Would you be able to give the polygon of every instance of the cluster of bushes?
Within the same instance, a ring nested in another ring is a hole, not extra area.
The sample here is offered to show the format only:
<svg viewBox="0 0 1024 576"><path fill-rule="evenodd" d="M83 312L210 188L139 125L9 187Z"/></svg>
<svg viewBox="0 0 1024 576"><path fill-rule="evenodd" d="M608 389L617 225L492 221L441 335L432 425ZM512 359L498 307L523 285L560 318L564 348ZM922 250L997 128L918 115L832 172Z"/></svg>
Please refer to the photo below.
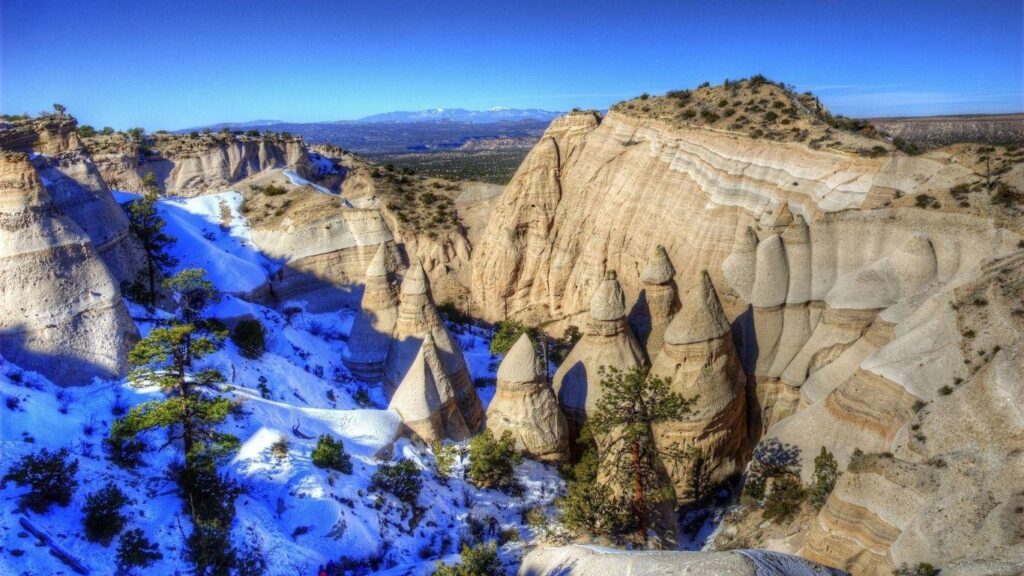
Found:
<svg viewBox="0 0 1024 576"><path fill-rule="evenodd" d="M123 568L146 567L162 557L157 545L149 541L139 528L123 532L128 522L128 518L123 509L132 502L119 486L108 482L104 487L88 495L82 509L84 534L88 540L107 546L121 533L116 552L118 564ZM27 486L30 490L21 498L21 504L37 513L45 513L52 505L67 506L78 488L76 476L79 468L79 461L70 459L67 448L54 451L44 448L36 453L25 456L12 465L2 482L12 481L21 486Z"/></svg>
<svg viewBox="0 0 1024 576"><path fill-rule="evenodd" d="M748 503L763 504L763 514L765 519L780 522L787 521L799 511L805 501L815 508L821 509L834 488L839 476L838 466L834 456L824 446L815 460L814 476L811 483L805 487L792 467L796 455L787 451L771 450L772 455L783 454L783 460L767 461L759 460L756 452L743 493L743 500Z"/></svg>

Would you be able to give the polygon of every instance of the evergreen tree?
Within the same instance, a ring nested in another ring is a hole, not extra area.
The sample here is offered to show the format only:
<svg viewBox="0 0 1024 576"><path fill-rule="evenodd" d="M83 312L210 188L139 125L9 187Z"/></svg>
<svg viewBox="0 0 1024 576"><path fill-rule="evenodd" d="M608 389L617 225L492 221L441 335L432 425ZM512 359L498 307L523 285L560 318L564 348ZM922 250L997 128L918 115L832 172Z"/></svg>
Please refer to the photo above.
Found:
<svg viewBox="0 0 1024 576"><path fill-rule="evenodd" d="M144 283L137 280L134 292L142 294L142 303L150 307L155 305L157 297L157 282L165 277L167 269L175 265L178 261L167 251L176 240L164 232L165 221L157 211L158 189L154 180L154 176L151 171L143 178L143 193L141 198L129 202L126 206L130 230L139 240L146 255L146 268L144 272Z"/></svg>
<svg viewBox="0 0 1024 576"><path fill-rule="evenodd" d="M166 395L166 399L149 401L133 408L126 416L116 421L111 429L114 441L128 441L147 429L179 425L187 462L193 457L196 449L228 448L233 439L216 433L214 426L225 419L232 405L228 399L207 397L200 390L225 380L217 370L209 369L196 373L192 372L193 363L222 346L224 333L210 331L209 323L200 317L206 305L217 299L216 291L199 269L187 269L164 284L174 291L179 304L178 319L165 327L155 328L130 351L128 360L134 369L131 375L133 384L141 386L158 385Z"/></svg>
<svg viewBox="0 0 1024 576"><path fill-rule="evenodd" d="M818 508L822 507L832 491L837 481L839 475L837 462L833 455L822 445L819 455L814 460L815 465L813 478L809 492L809 500L811 504Z"/></svg>
<svg viewBox="0 0 1024 576"><path fill-rule="evenodd" d="M657 504L674 500L675 496L671 485L665 482L658 467L661 462L678 461L685 457L685 453L677 448L659 448L654 441L652 425L682 418L690 412L693 401L671 391L670 380L651 376L647 367L638 367L626 372L611 368L601 368L603 397L597 402L597 410L588 422L597 440L602 468L608 482L630 502L629 520L631 525L641 539L645 539L649 523L649 514Z"/></svg>

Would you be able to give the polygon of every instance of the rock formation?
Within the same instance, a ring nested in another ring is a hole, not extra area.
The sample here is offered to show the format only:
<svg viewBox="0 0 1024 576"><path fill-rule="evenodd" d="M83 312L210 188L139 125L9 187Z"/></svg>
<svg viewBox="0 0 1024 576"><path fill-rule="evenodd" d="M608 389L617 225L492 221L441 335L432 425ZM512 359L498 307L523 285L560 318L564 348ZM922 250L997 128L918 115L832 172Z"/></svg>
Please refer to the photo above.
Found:
<svg viewBox="0 0 1024 576"><path fill-rule="evenodd" d="M608 271L591 298L590 309L590 319L585 327L583 336L570 352L554 375L553 386L556 396L569 425L570 445L574 442L587 419L587 415L595 410L602 393L600 372L603 367L612 367L620 370L627 371L644 363L643 351L633 334L626 320L624 294L614 271Z"/></svg>
<svg viewBox="0 0 1024 576"><path fill-rule="evenodd" d="M175 196L195 196L210 192L219 192L238 182L263 172L275 169L291 169L302 176L308 175L309 168L308 151L301 140L270 136L253 137L237 135L205 134L192 138L183 135L153 134L146 137L151 140L145 153L139 143L126 140L123 135L103 135L90 138L87 143L105 180L113 187L126 190L139 190L146 174L153 173L162 192Z"/></svg>
<svg viewBox="0 0 1024 576"><path fill-rule="evenodd" d="M568 430L566 421L547 379L547 372L528 335L523 333L502 361L497 372L497 387L495 395L488 407L486 425L498 438L508 431L515 437L517 450L536 460L561 462L568 454Z"/></svg>
<svg viewBox="0 0 1024 576"><path fill-rule="evenodd" d="M648 360L653 360L662 347L664 333L672 318L679 309L680 305L677 287L674 280L675 270L664 247L660 245L655 248L652 255L641 272L640 279L643 287L630 314L630 323L638 340L644 346Z"/></svg>
<svg viewBox="0 0 1024 576"><path fill-rule="evenodd" d="M470 436L470 431L460 409L450 380L440 360L433 335L428 330L412 363L395 392L389 404L389 408L398 412L405 427L428 443L445 439L460 441Z"/></svg>
<svg viewBox="0 0 1024 576"><path fill-rule="evenodd" d="M674 483L677 497L680 501L689 501L708 492L711 487L740 472L747 456L748 445L745 379L733 342L730 326L708 273L703 271L700 284L685 295L682 306L665 333L665 344L654 360L651 371L652 376L670 379L672 390L685 398L694 400L690 414L683 420L660 424L655 427L655 437L660 446L694 450L694 457L669 466L668 472ZM696 476L692 472L695 466L700 466L704 486L693 486L692 479Z"/></svg>
<svg viewBox="0 0 1024 576"><path fill-rule="evenodd" d="M434 375L435 379L443 378L449 383L462 417L471 433L479 431L485 421L482 405L474 387L461 350L448 331L438 313L430 292L430 286L421 262L417 260L410 267L401 285L399 309L392 340L385 359L384 378L384 390L389 397L393 396L413 364L423 341L430 335L435 344L438 361Z"/></svg>
<svg viewBox="0 0 1024 576"><path fill-rule="evenodd" d="M96 251L118 281L134 280L140 266L141 252L134 238L130 236L127 218L113 197L107 185L75 130L77 123L73 117L62 115L53 115L20 122L9 128L0 130L0 149L24 152L32 155L32 162L52 202L88 235Z"/></svg>
<svg viewBox="0 0 1024 576"><path fill-rule="evenodd" d="M123 305L118 283L101 260L89 236L54 202L25 154L4 151L0 157L0 271L0 335L3 357L25 368L38 371L61 385L86 384L95 376L107 378L125 373L128 349L138 334Z"/></svg>
<svg viewBox="0 0 1024 576"><path fill-rule="evenodd" d="M382 243L366 271L364 291L359 312L353 324L345 354L341 359L355 378L367 382L382 382L384 371L384 364L390 339L398 316L398 288L393 276L396 265L386 245Z"/></svg>
<svg viewBox="0 0 1024 576"><path fill-rule="evenodd" d="M671 96L617 105L603 118L575 113L553 123L508 186L474 252L474 308L487 318L570 324L584 312L596 277L605 269L617 268L625 303L634 304L647 289L642 262L659 243L677 269L681 292L714 282L721 305L715 346L700 346L667 330L651 371L666 375L688 366L723 395L706 395L701 401L718 401L723 419L744 426L730 402L747 404L749 441L762 437L794 448L805 483L821 446L828 449L846 472L812 527L794 525L769 537L759 526L739 541L803 555L864 574L887 574L902 563L930 562L952 573L1013 573L1009 566L1020 563L1020 530L1011 529L1007 506L1017 505L1020 475L1006 470L1019 464L1020 431L1018 396L1021 370L1018 355L1020 306L993 292L1012 293L1024 236L1018 190L1024 189L1024 163L1002 161L1000 186L1014 199L1003 202L984 187L984 157L1006 158L1009 150L956 146L909 157L877 139L835 127L826 113L808 107L802 96L746 81L713 90L778 100L800 130L749 135L750 127L724 119L709 127L678 114ZM554 383L571 426L583 418L591 397L566 395L567 372L585 370L575 349ZM725 425L709 424L704 441L720 444L732 469L742 464L744 450ZM745 399L737 356L750 381ZM676 362L667 362L676 346L687 351ZM994 431L983 414L993 414L1001 429ZM990 489L996 477L1015 479ZM687 318L686 304L671 324ZM710 279L689 271L707 269ZM804 132L816 135L811 146Z"/></svg>

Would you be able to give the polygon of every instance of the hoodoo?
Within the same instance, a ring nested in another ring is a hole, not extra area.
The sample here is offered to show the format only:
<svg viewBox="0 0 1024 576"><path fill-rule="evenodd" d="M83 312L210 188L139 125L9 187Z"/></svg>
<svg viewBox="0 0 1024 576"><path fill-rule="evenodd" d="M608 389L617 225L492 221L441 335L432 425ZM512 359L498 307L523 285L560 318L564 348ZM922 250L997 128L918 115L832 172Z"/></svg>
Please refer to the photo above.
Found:
<svg viewBox="0 0 1024 576"><path fill-rule="evenodd" d="M686 398L695 400L691 413L684 420L665 423L655 426L655 438L659 444L696 449L696 457L682 462L668 471L673 481L677 496L682 502L701 497L712 486L739 472L744 461L747 441L745 380L733 342L731 329L708 272L703 270L700 283L685 296L682 306L665 333L665 344L653 363L651 375L671 379L673 391ZM694 486L692 480L699 476L705 479L703 486ZM693 466L702 466L701 474L693 474Z"/></svg>
<svg viewBox="0 0 1024 576"><path fill-rule="evenodd" d="M590 301L590 319L585 328L583 337L573 348L554 376L554 391L569 425L570 443L577 438L588 414L593 412L601 396L600 371L601 367L612 367L622 370L629 370L644 363L643 350L634 336L626 320L624 293L614 271L608 271Z"/></svg>
<svg viewBox="0 0 1024 576"><path fill-rule="evenodd" d="M430 286L421 261L415 260L401 285L399 309L392 340L385 359L384 376L384 388L388 397L392 397L412 365L421 344L429 332L435 342L439 361L437 370L442 371L450 383L460 411L470 431L477 432L483 424L484 416L482 405L473 385L462 352L444 325L431 296Z"/></svg>
<svg viewBox="0 0 1024 576"><path fill-rule="evenodd" d="M138 334L122 302L118 283L101 260L89 236L54 203L25 154L5 151L0 157L0 292L0 335L5 359L27 369L36 370L59 384L86 384L95 376L106 378L125 373L128 348Z"/></svg>
<svg viewBox="0 0 1024 576"><path fill-rule="evenodd" d="M434 338L428 331L410 367L391 400L389 407L399 413L406 428L426 442L448 439L459 441L468 437L470 433L458 405L448 377L441 365Z"/></svg>
<svg viewBox="0 0 1024 576"><path fill-rule="evenodd" d="M386 244L381 243L367 270L364 291L359 313L355 319L346 350L341 359L354 377L366 382L378 382L383 379L388 343L393 332L398 315L398 289L393 277L395 263Z"/></svg>
<svg viewBox="0 0 1024 576"><path fill-rule="evenodd" d="M661 348L664 341L664 332L680 306L677 286L674 280L675 270L663 245L658 245L646 264L640 275L642 286L640 296L630 315L630 322L638 339L645 349L647 358L652 360Z"/></svg>
<svg viewBox="0 0 1024 576"><path fill-rule="evenodd" d="M497 391L487 410L487 428L499 437L506 431L510 431L516 439L517 449L534 459L545 461L562 461L568 454L568 426L546 377L546 370L529 337L524 332L500 364L497 374Z"/></svg>

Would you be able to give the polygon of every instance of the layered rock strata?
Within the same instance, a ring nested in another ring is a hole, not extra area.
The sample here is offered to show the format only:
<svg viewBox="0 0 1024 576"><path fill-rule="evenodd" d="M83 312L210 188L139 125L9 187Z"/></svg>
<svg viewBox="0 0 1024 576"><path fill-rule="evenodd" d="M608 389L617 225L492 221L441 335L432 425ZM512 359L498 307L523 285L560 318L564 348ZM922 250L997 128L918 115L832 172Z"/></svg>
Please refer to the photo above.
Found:
<svg viewBox="0 0 1024 576"><path fill-rule="evenodd" d="M676 268L684 272L677 280L684 291L698 282L696 271L708 269L717 286L727 289L721 267L741 232L770 210L780 210L762 224L765 232L782 229L789 214L814 222L828 215L840 217L895 202L898 197L924 193L943 194L954 184L974 181L972 169L940 153L911 157L896 155L873 158L830 150L816 150L796 142L774 142L706 128L687 127L613 111L602 118L578 113L555 120L510 182L474 252L474 305L484 317L494 320L510 317L542 320L568 318L585 310L590 288L605 268L618 270L628 302L633 302L644 287L639 277L643 263L654 246L663 245ZM863 246L853 252L877 245L885 238L862 234ZM726 298L727 313L739 313Z"/></svg>
<svg viewBox="0 0 1024 576"><path fill-rule="evenodd" d="M38 371L56 383L63 385L86 384L94 377L111 378L125 373L127 352L138 334L124 307L117 282L99 256L89 236L53 201L26 155L4 151L0 157L0 259L3 263L0 274L0 330L3 357L20 366Z"/></svg>
<svg viewBox="0 0 1024 576"><path fill-rule="evenodd" d="M488 407L486 427L500 438L506 431L511 433L516 441L516 449L536 460L560 462L568 456L568 429L566 420L559 407L558 402L547 380L547 372L528 335L524 333L513 346L502 361L497 372L497 387L495 395Z"/></svg>
<svg viewBox="0 0 1024 576"><path fill-rule="evenodd" d="M459 410L470 432L474 433L480 430L484 422L484 411L472 381L461 350L445 326L432 299L429 282L421 263L417 260L410 267L401 285L399 309L392 340L387 353L384 370L384 390L388 397L393 396L412 365L424 339L429 334L434 342L439 360L436 367L435 378L441 378L440 373L449 382Z"/></svg>
<svg viewBox="0 0 1024 576"><path fill-rule="evenodd" d="M594 292L590 302L589 320L585 327L583 336L569 353L554 375L553 386L556 397L569 425L570 444L574 442L586 422L587 416L596 410L597 403L602 396L601 371L608 367L628 371L644 364L644 353L627 323L624 294L614 271L609 271Z"/></svg>
<svg viewBox="0 0 1024 576"><path fill-rule="evenodd" d="M654 429L656 443L665 448L674 447L691 451L692 457L669 465L667 470L674 484L677 497L682 503L706 496L713 487L739 472L746 461L749 444L748 440L745 379L733 342L730 326L708 273L704 270L700 284L685 296L682 306L665 333L665 344L654 360L651 375L671 380L671 390L692 401L691 412L683 419L656 425ZM700 476L704 485L694 485L693 480ZM700 466L700 474L694 474L694 468Z"/></svg>
<svg viewBox="0 0 1024 576"><path fill-rule="evenodd" d="M398 316L398 288L393 273L397 266L387 246L381 243L366 272L364 289L359 312L356 316L342 360L354 377L365 382L379 382L383 380L385 362L388 347Z"/></svg>

